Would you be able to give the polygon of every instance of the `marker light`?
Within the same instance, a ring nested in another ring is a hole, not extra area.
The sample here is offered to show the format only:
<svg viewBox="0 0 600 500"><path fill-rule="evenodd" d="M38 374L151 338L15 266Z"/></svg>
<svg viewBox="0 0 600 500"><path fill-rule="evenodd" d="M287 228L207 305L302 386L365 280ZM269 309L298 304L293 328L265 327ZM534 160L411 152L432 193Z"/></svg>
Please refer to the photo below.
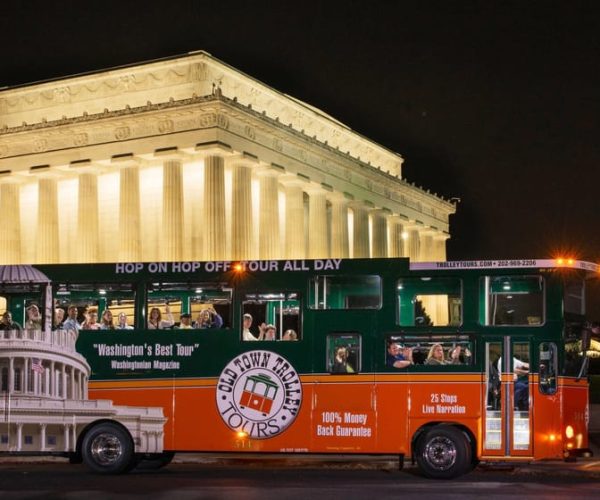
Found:
<svg viewBox="0 0 600 500"><path fill-rule="evenodd" d="M565 434L568 439L570 439L574 437L574 430L572 426L568 425L565 430Z"/></svg>
<svg viewBox="0 0 600 500"><path fill-rule="evenodd" d="M242 264L238 263L233 266L234 271L238 272L242 272L243 271L243 267Z"/></svg>
<svg viewBox="0 0 600 500"><path fill-rule="evenodd" d="M244 431L238 431L236 434L239 440L240 439L245 439L248 435L248 433Z"/></svg>
<svg viewBox="0 0 600 500"><path fill-rule="evenodd" d="M559 257L556 261L559 266L565 265L564 264L564 259L560 258Z"/></svg>
<svg viewBox="0 0 600 500"><path fill-rule="evenodd" d="M550 442L554 442L556 439L556 435L554 434L550 434L548 437Z"/></svg>

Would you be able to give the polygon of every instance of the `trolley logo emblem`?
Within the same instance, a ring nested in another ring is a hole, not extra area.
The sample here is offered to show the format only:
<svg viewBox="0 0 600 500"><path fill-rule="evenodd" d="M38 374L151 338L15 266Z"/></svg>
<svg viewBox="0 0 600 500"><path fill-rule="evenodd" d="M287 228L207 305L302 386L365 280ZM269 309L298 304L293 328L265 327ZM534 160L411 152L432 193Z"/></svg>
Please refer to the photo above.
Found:
<svg viewBox="0 0 600 500"><path fill-rule="evenodd" d="M298 374L292 365L280 355L269 351L256 350L244 353L229 362L221 373L217 386L216 395L217 408L225 424L232 430L247 433L251 438L262 439L274 437L282 432L293 423L299 411L302 400L302 388Z"/></svg>

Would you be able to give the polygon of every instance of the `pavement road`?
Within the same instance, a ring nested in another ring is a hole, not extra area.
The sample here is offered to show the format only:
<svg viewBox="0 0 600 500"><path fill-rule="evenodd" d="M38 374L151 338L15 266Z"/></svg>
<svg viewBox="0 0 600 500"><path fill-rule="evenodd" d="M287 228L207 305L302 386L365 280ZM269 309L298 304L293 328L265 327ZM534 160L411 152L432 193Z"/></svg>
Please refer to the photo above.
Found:
<svg viewBox="0 0 600 500"><path fill-rule="evenodd" d="M386 460L322 461L317 460L304 462L277 458L264 460L234 460L218 458L193 464L188 456L182 463L176 463L157 471L134 471L128 475L106 477L92 474L83 466L54 461L33 463L9 461L0 464L0 498L4 500L21 499L70 499L101 500L139 498L155 500L219 499L302 500L332 499L339 498L345 500L361 499L428 498L459 499L470 498L519 499L600 498L600 461L589 460L570 464L555 462L511 467L479 468L467 475L451 481L432 480L421 477L415 467L407 466L400 472L397 461Z"/></svg>

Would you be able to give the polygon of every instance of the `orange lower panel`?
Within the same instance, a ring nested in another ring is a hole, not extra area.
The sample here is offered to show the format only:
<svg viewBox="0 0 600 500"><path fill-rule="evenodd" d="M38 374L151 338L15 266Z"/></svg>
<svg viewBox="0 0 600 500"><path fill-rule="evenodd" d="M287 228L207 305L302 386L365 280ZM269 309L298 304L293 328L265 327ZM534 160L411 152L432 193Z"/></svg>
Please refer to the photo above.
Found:
<svg viewBox="0 0 600 500"><path fill-rule="evenodd" d="M215 381L177 381L177 386L148 381L137 385L103 382L90 384L90 398L111 400L120 405L162 407L167 420L165 427L165 448L184 451L239 451L341 453L408 453L410 449L410 438L420 425L433 421L451 421L464 423L476 436L480 405L479 385L476 381L436 383L428 380L418 384L385 382L376 386L372 377L328 377L324 383L312 382L302 384L301 404L292 413L284 415L276 413L277 401L268 401L242 393L232 399L217 405L217 397L226 397L216 393ZM292 397L286 394L280 406ZM243 430L246 435L240 436L238 430Z"/></svg>
<svg viewBox="0 0 600 500"><path fill-rule="evenodd" d="M120 405L162 407L167 420L164 430L165 449L185 451L221 451L410 454L410 441L421 426L434 422L453 422L466 426L475 437L481 454L482 418L481 410L486 396L480 376L467 375L446 380L412 376L408 378L374 375L322 377L311 375L302 377L301 395L286 392L264 393L262 397L241 392L237 394L219 393L216 379L184 379L173 381L90 382L90 399L110 399ZM560 384L558 393L553 396L540 395L537 384L532 384L533 402L531 416L532 448L519 454L532 456L537 459L561 457L568 443L575 448L587 448L587 387L583 384ZM573 426L574 437L568 442L563 432L566 425ZM503 447L493 454L503 457ZM286 413L278 410L287 407L292 409ZM257 387L266 380L257 378Z"/></svg>

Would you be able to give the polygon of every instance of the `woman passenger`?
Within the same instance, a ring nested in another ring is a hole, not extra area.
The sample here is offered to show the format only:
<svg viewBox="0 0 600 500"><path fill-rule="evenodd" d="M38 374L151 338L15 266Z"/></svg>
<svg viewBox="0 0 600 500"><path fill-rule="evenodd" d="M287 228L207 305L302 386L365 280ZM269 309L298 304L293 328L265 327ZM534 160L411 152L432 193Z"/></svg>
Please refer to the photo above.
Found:
<svg viewBox="0 0 600 500"><path fill-rule="evenodd" d="M163 321L161 312L159 308L153 307L150 311L148 322L148 329L164 329L171 328L174 324L174 319L170 309L170 305L166 304L165 311L166 311L167 319Z"/></svg>
<svg viewBox="0 0 600 500"><path fill-rule="evenodd" d="M203 309L199 314L194 324L194 328L203 329L215 329L222 328L223 320L221 316L213 309Z"/></svg>
<svg viewBox="0 0 600 500"><path fill-rule="evenodd" d="M114 330L115 328L112 312L108 309L105 309L102 316L101 323L101 329L104 330Z"/></svg>
<svg viewBox="0 0 600 500"><path fill-rule="evenodd" d="M443 365L447 364L444 359L444 352L443 348L441 344L433 344L430 349L426 360L424 365Z"/></svg>
<svg viewBox="0 0 600 500"><path fill-rule="evenodd" d="M97 321L98 317L98 313L96 308L90 308L85 314L85 319L81 326L81 330L97 330L101 329L101 325Z"/></svg>

